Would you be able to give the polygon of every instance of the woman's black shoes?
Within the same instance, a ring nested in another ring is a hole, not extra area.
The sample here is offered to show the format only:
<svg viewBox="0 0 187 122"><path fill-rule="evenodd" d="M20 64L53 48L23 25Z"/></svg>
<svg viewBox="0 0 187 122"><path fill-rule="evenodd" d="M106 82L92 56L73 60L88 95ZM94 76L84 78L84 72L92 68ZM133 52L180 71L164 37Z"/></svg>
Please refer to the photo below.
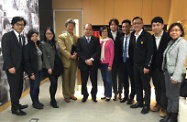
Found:
<svg viewBox="0 0 187 122"><path fill-rule="evenodd" d="M51 101L50 104L53 108L59 108L59 106L58 106L56 101Z"/></svg>

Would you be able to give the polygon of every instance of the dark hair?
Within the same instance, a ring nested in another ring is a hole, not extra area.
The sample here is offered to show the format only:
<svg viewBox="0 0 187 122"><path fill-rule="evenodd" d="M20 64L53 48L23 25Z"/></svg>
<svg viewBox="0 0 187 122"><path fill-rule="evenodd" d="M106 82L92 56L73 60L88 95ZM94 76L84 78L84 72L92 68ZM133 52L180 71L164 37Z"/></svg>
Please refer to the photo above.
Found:
<svg viewBox="0 0 187 122"><path fill-rule="evenodd" d="M106 28L108 33L109 30L107 26L102 26L104 27L100 27L99 33L101 37L102 35L102 33Z"/></svg>
<svg viewBox="0 0 187 122"><path fill-rule="evenodd" d="M6 18L4 18L3 23L3 27L5 30L6 25L10 24L9 20Z"/></svg>
<svg viewBox="0 0 187 122"><path fill-rule="evenodd" d="M151 22L151 24L159 22L158 23L164 24L164 22L162 18L158 16L156 17L154 17Z"/></svg>
<svg viewBox="0 0 187 122"><path fill-rule="evenodd" d="M118 19L114 18L110 20L109 23L109 27L112 23L113 21L118 27L119 25L119 23Z"/></svg>
<svg viewBox="0 0 187 122"><path fill-rule="evenodd" d="M31 41L31 38L34 33L36 33L38 35L39 34L37 30L32 28L32 29L29 30L27 34L27 37L28 41Z"/></svg>
<svg viewBox="0 0 187 122"><path fill-rule="evenodd" d="M51 27L47 27L44 31L44 41L47 41L46 32L48 30L50 30L52 32L53 36L53 37L51 41L54 41L55 43L55 35L54 31Z"/></svg>
<svg viewBox="0 0 187 122"><path fill-rule="evenodd" d="M66 28L70 22L71 23L75 26L75 24L76 24L74 20L70 18L71 19L66 20L65 25Z"/></svg>
<svg viewBox="0 0 187 122"><path fill-rule="evenodd" d="M126 19L122 21L122 25L124 23L129 23L127 24L131 25L131 21L127 19Z"/></svg>
<svg viewBox="0 0 187 122"><path fill-rule="evenodd" d="M182 33L182 34L179 36L184 37L184 29L181 23L176 22L172 24L171 24L168 30L168 33L170 33L172 28L175 26L178 26L180 29Z"/></svg>
<svg viewBox="0 0 187 122"><path fill-rule="evenodd" d="M26 21L23 17L17 16L15 17L13 17L11 24L14 25L16 23L20 21L24 21L24 27L26 25Z"/></svg>
<svg viewBox="0 0 187 122"><path fill-rule="evenodd" d="M132 22L137 19L140 19L142 22L143 24L143 19L141 17L137 16L133 18Z"/></svg>

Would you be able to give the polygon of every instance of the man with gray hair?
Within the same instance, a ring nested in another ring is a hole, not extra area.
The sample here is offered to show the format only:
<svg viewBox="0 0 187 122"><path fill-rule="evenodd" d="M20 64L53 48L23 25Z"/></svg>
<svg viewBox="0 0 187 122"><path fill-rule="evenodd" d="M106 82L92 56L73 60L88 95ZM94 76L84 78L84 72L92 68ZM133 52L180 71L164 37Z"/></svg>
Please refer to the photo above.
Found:
<svg viewBox="0 0 187 122"><path fill-rule="evenodd" d="M61 55L61 59L63 64L64 70L62 80L63 80L62 84L63 90L63 95L65 99L65 102L69 103L71 98L73 100L77 100L78 99L74 96L75 90L74 91L75 86L75 79L77 67L77 57L76 46L78 37L73 33L75 26L76 23L75 22L73 19L69 19L65 22L66 32L60 35L58 41Z"/></svg>

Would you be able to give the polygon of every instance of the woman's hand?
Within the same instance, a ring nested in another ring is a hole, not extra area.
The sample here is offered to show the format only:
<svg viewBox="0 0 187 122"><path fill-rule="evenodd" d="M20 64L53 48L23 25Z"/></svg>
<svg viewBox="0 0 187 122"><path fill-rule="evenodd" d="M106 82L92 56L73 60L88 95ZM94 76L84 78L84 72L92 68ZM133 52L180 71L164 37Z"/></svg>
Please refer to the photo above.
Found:
<svg viewBox="0 0 187 122"><path fill-rule="evenodd" d="M31 74L30 79L35 80L35 76L33 72L32 75Z"/></svg>
<svg viewBox="0 0 187 122"><path fill-rule="evenodd" d="M108 71L111 71L113 69L110 67L108 67Z"/></svg>
<svg viewBox="0 0 187 122"><path fill-rule="evenodd" d="M52 69L50 69L52 68L48 69L48 74L52 74Z"/></svg>
<svg viewBox="0 0 187 122"><path fill-rule="evenodd" d="M173 84L177 84L177 81L173 80L171 80L172 85Z"/></svg>
<svg viewBox="0 0 187 122"><path fill-rule="evenodd" d="M13 67L9 69L8 68L9 73L14 74L16 73L16 69Z"/></svg>

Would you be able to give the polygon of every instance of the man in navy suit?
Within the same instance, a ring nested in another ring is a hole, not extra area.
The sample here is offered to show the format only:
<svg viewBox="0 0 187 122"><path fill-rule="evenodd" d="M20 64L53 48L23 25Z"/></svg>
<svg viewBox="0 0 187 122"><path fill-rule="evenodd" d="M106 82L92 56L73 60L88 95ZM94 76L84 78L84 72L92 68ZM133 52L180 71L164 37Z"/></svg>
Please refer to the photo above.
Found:
<svg viewBox="0 0 187 122"><path fill-rule="evenodd" d="M77 51L79 59L79 63L78 66L81 72L82 86L82 93L83 97L82 102L86 102L87 99L89 95L87 89L87 85L88 77L90 76L91 81L92 85L91 96L92 94L92 100L95 102L97 102L96 98L97 90L97 73L99 65L99 61L101 49L100 47L99 38L92 36L93 29L91 24L86 24L84 27L84 36L79 38L78 37L77 46Z"/></svg>
<svg viewBox="0 0 187 122"><path fill-rule="evenodd" d="M26 22L24 18L17 16L13 18L11 23L14 30L4 34L2 38L2 52L4 60L3 68L6 72L10 89L11 106L12 114L20 115L18 116L26 115L26 113L20 109L28 108L27 107L29 106L19 104L19 100L21 96L23 87L23 71L24 67L23 62L23 55L22 57L23 49L23 45L25 44L25 40L21 34L26 24Z"/></svg>

